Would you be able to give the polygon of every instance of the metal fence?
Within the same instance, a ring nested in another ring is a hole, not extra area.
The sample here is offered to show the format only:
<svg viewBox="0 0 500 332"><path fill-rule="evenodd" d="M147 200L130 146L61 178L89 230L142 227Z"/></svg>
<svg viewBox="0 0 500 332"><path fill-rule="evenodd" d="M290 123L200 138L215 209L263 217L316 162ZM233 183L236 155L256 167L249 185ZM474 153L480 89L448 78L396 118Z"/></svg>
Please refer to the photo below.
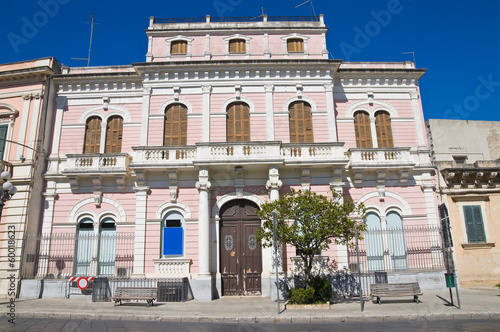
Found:
<svg viewBox="0 0 500 332"><path fill-rule="evenodd" d="M360 270L364 273L375 271L398 272L402 272L406 271L410 272L431 271L443 270L444 266L440 232L439 226L408 226L403 229L387 229L383 230L367 231L363 233L363 240L359 241ZM349 269L352 271L358 271L358 265L355 245L348 248Z"/></svg>
<svg viewBox="0 0 500 332"><path fill-rule="evenodd" d="M319 16L268 16L266 21L273 22L271 21L279 22L283 21L288 22L315 22L319 21ZM154 23L157 24L190 23L205 23L207 19L204 17L193 17L189 18L154 18ZM210 17L210 22L220 23L229 22L261 22L264 20L262 15L258 16L240 17Z"/></svg>
<svg viewBox="0 0 500 332"><path fill-rule="evenodd" d="M39 253L37 257L31 261L36 265L34 269L26 269L20 277L24 279L37 278L66 278L70 276L96 276L131 277L134 256L134 234L103 234L99 235L91 234L83 234L65 233L34 236L29 236L24 239L23 246L26 251Z"/></svg>

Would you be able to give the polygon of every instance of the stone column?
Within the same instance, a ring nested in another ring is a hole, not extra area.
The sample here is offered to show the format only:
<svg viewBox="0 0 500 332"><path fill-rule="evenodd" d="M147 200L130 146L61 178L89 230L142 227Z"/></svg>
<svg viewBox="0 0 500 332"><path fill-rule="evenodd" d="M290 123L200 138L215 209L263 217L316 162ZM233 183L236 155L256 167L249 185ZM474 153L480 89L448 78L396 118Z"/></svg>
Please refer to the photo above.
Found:
<svg viewBox="0 0 500 332"><path fill-rule="evenodd" d="M199 173L199 179L196 186L199 192L199 205L198 228L198 256L199 264L197 282L196 280L195 298L202 301L212 301L212 277L210 269L210 216L210 190L211 184L209 180L208 168L200 168Z"/></svg>
<svg viewBox="0 0 500 332"><path fill-rule="evenodd" d="M278 257L275 259L274 249L273 245L269 248L262 248L263 264L263 271L262 280L269 279L269 284L262 283L263 288L262 290L263 294L269 293L272 300L277 300L276 281L276 268L275 263L279 264L278 267L278 273L280 276L283 272L283 261L282 246L278 250ZM279 191L282 185L282 181L279 178L279 173L278 166L269 166L269 179L265 185L269 192L269 201L271 202L279 199ZM265 289L268 284L269 289Z"/></svg>
<svg viewBox="0 0 500 332"><path fill-rule="evenodd" d="M150 188L146 186L137 186L133 188L136 192L136 208L135 231L134 257L133 274L135 276L144 276L145 272L145 252L146 230L146 214L147 210L146 206L147 202L147 193Z"/></svg>

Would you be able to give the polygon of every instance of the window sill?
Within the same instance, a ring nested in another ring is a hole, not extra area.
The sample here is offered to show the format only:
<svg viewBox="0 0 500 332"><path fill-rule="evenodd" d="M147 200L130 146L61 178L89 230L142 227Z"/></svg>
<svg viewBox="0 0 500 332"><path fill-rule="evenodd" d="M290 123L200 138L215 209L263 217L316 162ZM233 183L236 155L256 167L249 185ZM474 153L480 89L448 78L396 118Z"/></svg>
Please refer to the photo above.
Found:
<svg viewBox="0 0 500 332"><path fill-rule="evenodd" d="M485 249L490 249L494 247L495 247L495 243L462 243L461 246L462 246L464 250Z"/></svg>

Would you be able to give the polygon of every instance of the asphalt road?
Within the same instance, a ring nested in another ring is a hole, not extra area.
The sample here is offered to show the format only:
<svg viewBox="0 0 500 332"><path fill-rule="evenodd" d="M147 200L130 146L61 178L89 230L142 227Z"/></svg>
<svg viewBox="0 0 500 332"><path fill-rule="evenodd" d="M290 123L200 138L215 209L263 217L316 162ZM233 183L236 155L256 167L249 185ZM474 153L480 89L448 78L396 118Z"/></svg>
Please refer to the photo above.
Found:
<svg viewBox="0 0 500 332"><path fill-rule="evenodd" d="M113 331L140 332L166 331L171 332L255 332L259 331L270 332L289 332L293 331L300 332L340 331L344 332L357 331L381 331L385 332L396 331L441 331L500 331L500 320L447 320L425 321L401 321L367 322L323 323L299 324L286 324L282 323L270 324L229 324L195 323L148 322L134 321L92 320L68 320L54 319L16 318L15 324L10 323L3 316L0 326L0 331L67 332L109 332Z"/></svg>

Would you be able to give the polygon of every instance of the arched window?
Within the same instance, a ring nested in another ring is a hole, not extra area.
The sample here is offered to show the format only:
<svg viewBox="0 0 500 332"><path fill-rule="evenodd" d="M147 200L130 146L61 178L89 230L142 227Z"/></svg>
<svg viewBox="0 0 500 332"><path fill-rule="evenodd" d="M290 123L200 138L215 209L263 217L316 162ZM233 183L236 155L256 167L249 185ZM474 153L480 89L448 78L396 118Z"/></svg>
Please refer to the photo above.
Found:
<svg viewBox="0 0 500 332"><path fill-rule="evenodd" d="M226 142L243 142L250 141L250 111L249 107L246 103L240 102L236 102L230 104L227 109L226 126Z"/></svg>
<svg viewBox="0 0 500 332"><path fill-rule="evenodd" d="M83 153L86 154L93 154L100 153L101 127L102 121L100 117L94 116L89 118L88 118L86 122L84 150Z"/></svg>
<svg viewBox="0 0 500 332"><path fill-rule="evenodd" d="M164 146L179 145L187 145L187 107L181 104L172 104L167 107L165 112L164 125L164 137L163 144Z"/></svg>
<svg viewBox="0 0 500 332"><path fill-rule="evenodd" d="M187 50L188 42L183 40L176 40L171 42L171 48L170 53L173 54L187 54Z"/></svg>
<svg viewBox="0 0 500 332"><path fill-rule="evenodd" d="M106 140L105 153L120 153L121 151L122 139L123 121L122 117L118 116L111 116L108 120L106 130Z"/></svg>
<svg viewBox="0 0 500 332"><path fill-rule="evenodd" d="M167 213L163 220L161 255L164 257L179 256L184 256L184 230L185 222L184 218L181 213L175 211L173 212Z"/></svg>
<svg viewBox="0 0 500 332"><path fill-rule="evenodd" d="M382 238L381 221L379 216L372 212L367 213L365 218L367 227L366 238L366 250L368 270L371 271L384 270L384 254Z"/></svg>
<svg viewBox="0 0 500 332"><path fill-rule="evenodd" d="M393 139L392 134L391 121L389 113L385 111L380 111L375 114L375 122L377 134L377 140L379 148L390 148L394 147Z"/></svg>
<svg viewBox="0 0 500 332"><path fill-rule="evenodd" d="M312 121L311 106L307 103L303 101L297 101L290 104L289 109L289 119L290 143L314 143Z"/></svg>
<svg viewBox="0 0 500 332"><path fill-rule="evenodd" d="M100 225L99 250L98 263L98 275L114 275L115 271L116 241L116 224L113 218L107 218L103 219Z"/></svg>
<svg viewBox="0 0 500 332"><path fill-rule="evenodd" d="M355 113L354 117L354 121L356 141L356 146L359 148L373 148L371 133L370 122L370 117L368 113L363 111L360 111Z"/></svg>
<svg viewBox="0 0 500 332"><path fill-rule="evenodd" d="M287 39L287 51L290 52L304 52L304 43L303 39L297 38L289 38L291 39Z"/></svg>
<svg viewBox="0 0 500 332"><path fill-rule="evenodd" d="M90 275L90 264L91 266L93 252L94 228L92 219L88 218L84 218L78 223L77 230L77 235L75 240L76 244L75 265L74 269L75 275Z"/></svg>
<svg viewBox="0 0 500 332"><path fill-rule="evenodd" d="M387 240L389 249L389 253L391 258L392 264L392 268L395 270L403 270L407 268L407 256L405 236L403 226L403 221L399 213L395 212L389 212L386 217L387 225Z"/></svg>
<svg viewBox="0 0 500 332"><path fill-rule="evenodd" d="M246 51L246 41L243 39L231 39L229 42L229 53L245 53Z"/></svg>

